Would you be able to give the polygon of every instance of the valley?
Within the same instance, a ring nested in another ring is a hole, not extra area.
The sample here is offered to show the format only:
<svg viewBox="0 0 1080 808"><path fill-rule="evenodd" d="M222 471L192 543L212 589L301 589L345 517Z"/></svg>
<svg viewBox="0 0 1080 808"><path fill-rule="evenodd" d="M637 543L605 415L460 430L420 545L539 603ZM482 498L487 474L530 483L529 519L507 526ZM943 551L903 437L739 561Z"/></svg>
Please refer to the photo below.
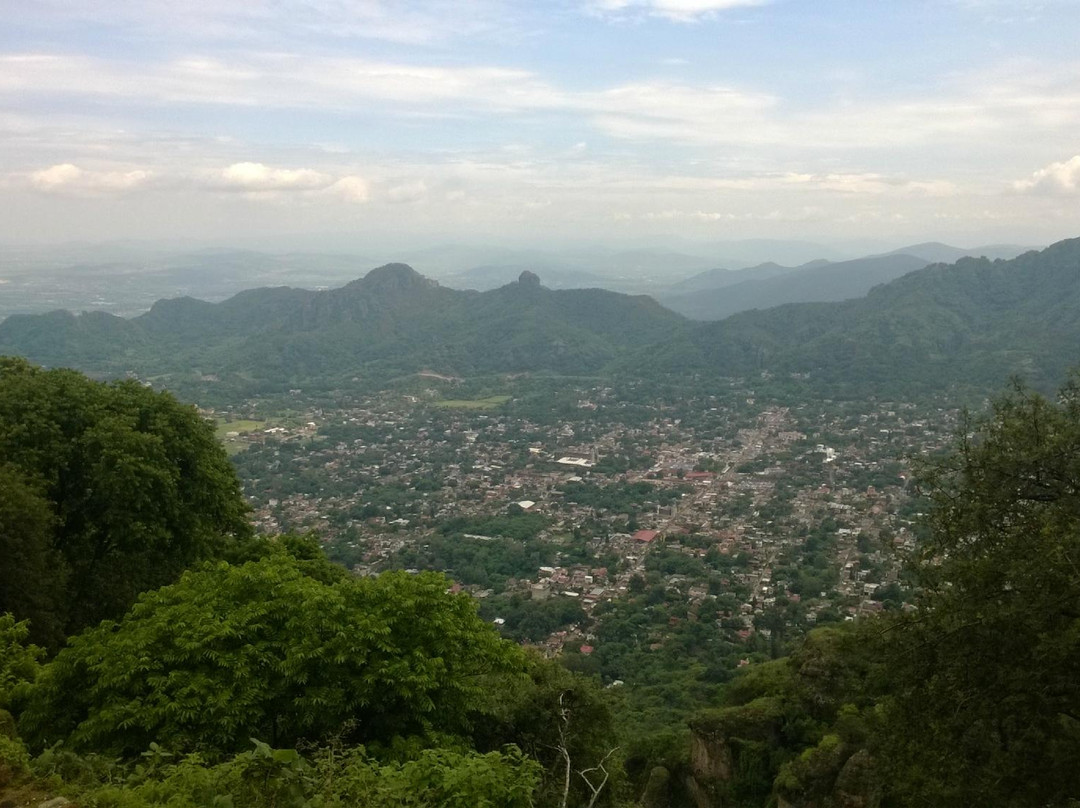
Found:
<svg viewBox="0 0 1080 808"><path fill-rule="evenodd" d="M631 714L650 731L676 727L744 664L784 656L811 627L913 606L913 592L900 570L922 530L919 498L910 485L913 460L939 451L951 441L959 414L944 397L935 401L784 401L763 396L750 381L730 382L720 390L688 392L637 382L588 385L500 377L485 383L503 394L454 401L461 384L422 377L373 393L284 394L242 402L206 415L295 425L254 431L246 450L234 456L258 530L266 534L314 532L332 559L363 576L390 569L445 571L506 637L531 644L627 690ZM677 702L656 708L657 691L677 686Z"/></svg>

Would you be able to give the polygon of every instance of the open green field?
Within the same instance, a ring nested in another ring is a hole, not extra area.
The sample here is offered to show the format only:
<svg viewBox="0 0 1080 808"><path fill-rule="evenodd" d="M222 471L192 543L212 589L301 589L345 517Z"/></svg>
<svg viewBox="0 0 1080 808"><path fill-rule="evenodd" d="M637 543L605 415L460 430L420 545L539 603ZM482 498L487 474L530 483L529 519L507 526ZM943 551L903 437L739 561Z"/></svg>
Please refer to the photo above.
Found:
<svg viewBox="0 0 1080 808"><path fill-rule="evenodd" d="M442 408L455 409L488 410L494 409L510 400L511 396L507 395L497 395L479 399L474 399L470 400L464 399L445 400L434 402L435 406Z"/></svg>
<svg viewBox="0 0 1080 808"><path fill-rule="evenodd" d="M240 420L228 421L218 420L215 433L219 439L224 440L229 432L237 432L242 434L246 432L250 432L265 429L269 422L265 421L245 420Z"/></svg>
<svg viewBox="0 0 1080 808"><path fill-rule="evenodd" d="M232 456L245 450L250 444L247 433L261 431L270 425L269 421L246 420L237 420L227 421L218 419L215 431L218 440L222 442L228 455ZM239 436L231 437L227 435L232 432L239 432Z"/></svg>

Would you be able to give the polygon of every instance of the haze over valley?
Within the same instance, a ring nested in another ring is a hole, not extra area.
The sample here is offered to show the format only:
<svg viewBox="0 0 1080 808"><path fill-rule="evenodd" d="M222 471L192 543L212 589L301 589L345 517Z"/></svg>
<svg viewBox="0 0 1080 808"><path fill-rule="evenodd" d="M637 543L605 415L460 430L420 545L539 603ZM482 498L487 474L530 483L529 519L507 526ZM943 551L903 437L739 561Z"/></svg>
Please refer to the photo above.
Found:
<svg viewBox="0 0 1080 808"><path fill-rule="evenodd" d="M659 248L624 249L597 246L557 251L447 245L420 250L401 249L393 253L270 253L253 250L210 248L184 250L165 244L130 243L61 245L54 247L0 247L1 318L13 314L42 313L59 309L104 311L128 317L145 312L159 299L184 296L217 302L241 291L262 286L290 286L314 290L342 285L364 273L368 267L394 262L406 263L449 288L486 291L515 281L522 271L535 272L551 289L598 288L633 294L647 294L692 319L718 319L746 308L767 308L780 303L837 300L863 296L873 286L937 261L951 262L963 256L1011 258L1030 248L1011 245L993 245L965 250L941 244L921 244L860 258L819 244L762 240L721 244L680 245L682 250ZM697 294L744 283L753 282L710 302ZM791 265L783 267L772 259L779 256Z"/></svg>

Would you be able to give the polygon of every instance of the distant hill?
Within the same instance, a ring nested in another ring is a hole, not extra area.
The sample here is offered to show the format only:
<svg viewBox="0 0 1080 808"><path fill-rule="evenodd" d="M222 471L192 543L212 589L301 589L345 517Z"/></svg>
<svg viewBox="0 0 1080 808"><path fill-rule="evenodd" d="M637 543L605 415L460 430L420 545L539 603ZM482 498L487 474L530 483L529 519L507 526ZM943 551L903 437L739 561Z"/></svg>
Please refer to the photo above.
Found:
<svg viewBox="0 0 1080 808"><path fill-rule="evenodd" d="M553 244L550 249L519 249L488 247L467 248L457 244L404 252L406 261L426 268L430 275L446 285L461 286L461 278L478 270L480 278L487 274L490 268L501 268L503 283L512 281L517 275L508 274L507 268L516 267L518 272L528 270L540 273L550 288L557 288L562 281L557 276L562 273L582 274L606 279L601 286L652 283L667 283L716 265L712 259L704 255L660 248L617 249L603 246L578 246Z"/></svg>
<svg viewBox="0 0 1080 808"><path fill-rule="evenodd" d="M572 268L547 265L527 264L506 264L504 265L486 265L474 267L462 272L440 279L441 283L455 289L470 289L482 291L493 289L514 282L523 271L530 271L542 276L546 287L553 289L607 288L607 280L602 276L582 270Z"/></svg>
<svg viewBox="0 0 1080 808"><path fill-rule="evenodd" d="M336 290L312 291L285 287L248 290L217 304L186 298L160 300L142 316L126 319L98 312L76 315L66 312L11 317L0 324L0 353L16 353L48 366L66 365L100 373L183 374L232 374L258 382L277 383L351 376L387 376L426 368L453 373L548 371L564 373L595 373L626 352L660 341L685 325L683 319L645 296L633 297L597 289L553 291L542 286L534 273L522 272L519 281L485 293L447 289L402 264L390 264Z"/></svg>
<svg viewBox="0 0 1080 808"><path fill-rule="evenodd" d="M931 263L952 263L965 257L979 257L1011 259L1031 249L1015 245L990 245L968 249L960 248L937 242L926 242L863 258L834 261L821 258L794 266L784 266L772 261L741 269L711 269L670 285L656 292L654 296L677 311L696 319L718 319L748 308L767 308L785 303L840 300L863 295L873 286ZM749 281L759 281L814 269L823 269L828 266L836 266L836 272L825 271L818 275L809 275L797 287L800 292L787 291L785 283L741 289L730 303L717 294L707 301L697 299L697 292L726 288ZM880 259L906 255L921 260L921 266L913 262L891 264ZM776 289L785 289L780 295L772 293ZM854 287L844 286L850 280Z"/></svg>
<svg viewBox="0 0 1080 808"><path fill-rule="evenodd" d="M796 266L813 260L822 259L838 261L852 257L851 252L841 251L820 243L801 241L766 239L747 239L731 241L716 241L698 246L697 252L705 252L717 258L716 265L745 267L759 264L766 259L783 265Z"/></svg>
<svg viewBox="0 0 1080 808"><path fill-rule="evenodd" d="M705 271L672 285L659 295L661 297L676 297L705 290L721 289L748 281L766 279L783 275L802 269L828 264L828 261L818 260L796 267L788 267L772 262L767 262L743 269L731 270L721 268Z"/></svg>
<svg viewBox="0 0 1080 808"><path fill-rule="evenodd" d="M965 258L952 265L934 264L873 289L866 297L842 302L787 305L763 311L747 311L675 336L664 345L651 347L625 363L644 372L673 372L740 376L762 372L810 374L818 379L843 383L944 385L956 381L999 388L1011 374L1020 374L1037 384L1055 385L1069 368L1080 365L1080 239L1072 239L1009 261Z"/></svg>
<svg viewBox="0 0 1080 808"><path fill-rule="evenodd" d="M684 292L677 287L657 297L664 305L689 318L699 320L719 320L741 311L770 308L788 303L837 301L863 296L873 287L924 267L929 262L911 255L891 255L834 263L816 261L798 268L786 268L771 264L727 274L748 280L708 288L704 286ZM707 276L698 276L699 282L728 280L711 273Z"/></svg>
<svg viewBox="0 0 1080 808"><path fill-rule="evenodd" d="M882 255L895 255L904 254L914 256L922 259L928 263L952 263L966 257L985 257L991 259L1012 259L1030 250L1032 248L1015 245L989 245L968 249L959 248L939 242L927 242L896 249Z"/></svg>

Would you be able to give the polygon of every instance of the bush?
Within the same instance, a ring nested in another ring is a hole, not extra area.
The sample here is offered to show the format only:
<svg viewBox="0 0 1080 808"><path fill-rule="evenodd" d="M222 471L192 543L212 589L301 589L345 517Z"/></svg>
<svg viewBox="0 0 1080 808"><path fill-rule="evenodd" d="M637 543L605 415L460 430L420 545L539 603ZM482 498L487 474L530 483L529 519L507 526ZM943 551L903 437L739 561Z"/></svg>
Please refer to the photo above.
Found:
<svg viewBox="0 0 1080 808"><path fill-rule="evenodd" d="M94 751L131 758L156 741L172 751L239 752L252 736L269 738L274 746L321 740L352 725L352 739L368 743L413 735L466 734L490 702L485 676L522 669L520 651L480 620L470 597L448 594L444 575L388 573L374 579L341 579L327 584L306 574L308 563L280 554L236 567L222 563L185 574L179 583L144 595L120 623L107 622L72 639L33 685L19 725L30 746L41 749L59 740L75 751Z"/></svg>

